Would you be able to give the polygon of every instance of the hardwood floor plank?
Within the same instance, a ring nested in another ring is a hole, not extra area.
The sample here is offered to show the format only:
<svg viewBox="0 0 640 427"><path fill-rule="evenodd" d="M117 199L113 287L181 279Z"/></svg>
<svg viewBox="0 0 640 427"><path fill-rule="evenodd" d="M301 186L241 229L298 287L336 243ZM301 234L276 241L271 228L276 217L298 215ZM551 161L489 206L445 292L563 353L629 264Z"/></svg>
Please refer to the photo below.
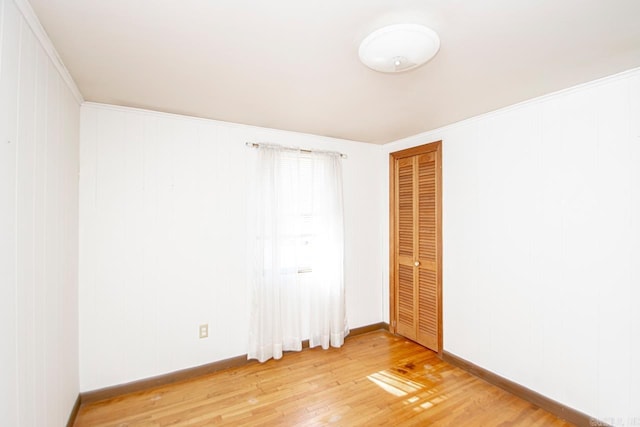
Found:
<svg viewBox="0 0 640 427"><path fill-rule="evenodd" d="M375 331L348 339L341 349L307 349L298 353L288 353L279 361L271 360L263 364L250 364L155 388L80 406L74 427L128 426L135 427L236 425L267 426L304 426L332 424L350 426L369 425L514 426L565 426L570 424L515 396L439 359L435 353L410 341L383 331Z"/></svg>

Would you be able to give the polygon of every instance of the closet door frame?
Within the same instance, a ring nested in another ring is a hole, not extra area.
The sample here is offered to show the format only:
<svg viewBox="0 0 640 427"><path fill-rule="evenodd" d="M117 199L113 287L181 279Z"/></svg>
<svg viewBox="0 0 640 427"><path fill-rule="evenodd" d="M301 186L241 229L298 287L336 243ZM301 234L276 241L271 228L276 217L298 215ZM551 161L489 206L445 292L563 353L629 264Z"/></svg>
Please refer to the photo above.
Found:
<svg viewBox="0 0 640 427"><path fill-rule="evenodd" d="M437 246L436 250L437 256L437 270L438 344L438 353L441 357L443 353L442 300L442 141L441 140L394 152L389 154L389 297L390 323L389 328L390 332L395 334L397 330L397 318L395 297L397 292L396 285L396 268L397 264L396 255L396 160L417 155L435 152L437 157L437 169L436 173L437 187L437 207L436 211L437 223Z"/></svg>

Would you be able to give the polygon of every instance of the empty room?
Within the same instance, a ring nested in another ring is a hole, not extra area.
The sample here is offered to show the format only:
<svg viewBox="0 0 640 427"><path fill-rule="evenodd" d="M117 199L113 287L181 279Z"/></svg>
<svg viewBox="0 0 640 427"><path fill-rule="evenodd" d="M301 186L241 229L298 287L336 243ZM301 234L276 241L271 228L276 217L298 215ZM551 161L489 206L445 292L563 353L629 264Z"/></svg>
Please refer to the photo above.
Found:
<svg viewBox="0 0 640 427"><path fill-rule="evenodd" d="M9 427L274 425L640 426L640 0L484 1L461 0L247 1L218 0L0 0L0 425Z"/></svg>

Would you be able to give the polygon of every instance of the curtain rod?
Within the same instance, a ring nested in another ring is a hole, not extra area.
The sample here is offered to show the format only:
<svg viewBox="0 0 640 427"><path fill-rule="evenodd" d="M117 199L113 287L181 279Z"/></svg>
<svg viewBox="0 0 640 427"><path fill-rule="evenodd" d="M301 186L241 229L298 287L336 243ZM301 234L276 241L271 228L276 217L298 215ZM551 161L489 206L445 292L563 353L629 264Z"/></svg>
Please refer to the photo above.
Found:
<svg viewBox="0 0 640 427"><path fill-rule="evenodd" d="M348 157L347 155L339 152L331 151L311 150L292 147L288 147L272 144L246 142L245 145L252 148L258 148L262 146L267 147L275 147L291 151L297 151L305 153L320 153L335 154L339 155L342 159L347 159Z"/></svg>

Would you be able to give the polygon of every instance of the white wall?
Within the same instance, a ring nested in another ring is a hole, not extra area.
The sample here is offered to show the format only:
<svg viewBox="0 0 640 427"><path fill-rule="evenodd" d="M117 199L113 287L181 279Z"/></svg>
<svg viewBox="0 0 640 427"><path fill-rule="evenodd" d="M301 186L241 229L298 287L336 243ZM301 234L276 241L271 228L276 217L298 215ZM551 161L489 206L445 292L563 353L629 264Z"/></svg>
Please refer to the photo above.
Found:
<svg viewBox="0 0 640 427"><path fill-rule="evenodd" d="M94 104L83 104L81 117L80 242L80 331L81 391L92 390L246 354L249 312L246 279L246 202L250 173L248 160L254 152L244 142L265 142L342 151L350 157L343 162L346 226L346 268L347 308L350 327L356 327L380 322L382 318L382 267L380 206L384 179L377 166L383 150L379 146L172 115ZM198 325L202 323L209 323L209 339L199 340Z"/></svg>
<svg viewBox="0 0 640 427"><path fill-rule="evenodd" d="M65 426L79 390L78 365L78 331L77 284L79 104L14 2L10 0L0 0L0 306L0 426Z"/></svg>
<svg viewBox="0 0 640 427"><path fill-rule="evenodd" d="M640 69L549 96L384 146L388 152L443 139L443 264L444 344L445 350L590 415L620 425L640 420Z"/></svg>

